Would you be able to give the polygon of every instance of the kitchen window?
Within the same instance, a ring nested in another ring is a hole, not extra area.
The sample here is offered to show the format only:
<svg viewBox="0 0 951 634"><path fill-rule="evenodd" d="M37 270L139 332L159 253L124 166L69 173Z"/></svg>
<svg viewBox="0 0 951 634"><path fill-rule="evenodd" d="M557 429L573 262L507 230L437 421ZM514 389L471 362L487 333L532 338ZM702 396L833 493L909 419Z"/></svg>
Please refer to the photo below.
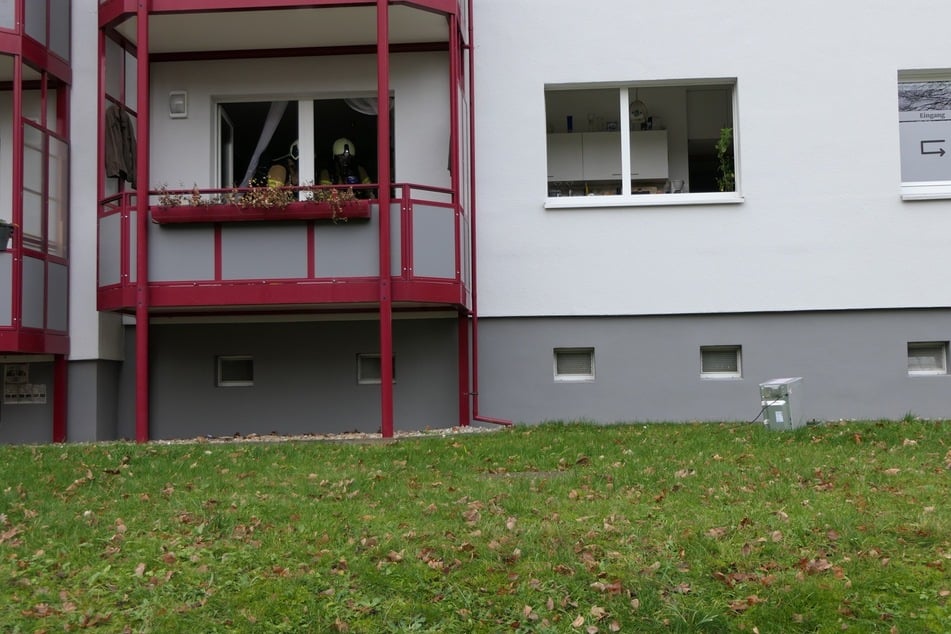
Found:
<svg viewBox="0 0 951 634"><path fill-rule="evenodd" d="M687 204L740 201L736 152L738 133L735 112L735 79L655 82L616 86L547 86L545 90L547 141L547 208Z"/></svg>
<svg viewBox="0 0 951 634"><path fill-rule="evenodd" d="M951 198L951 70L919 70L915 71L898 71L898 104L902 199L907 200L923 200Z"/></svg>

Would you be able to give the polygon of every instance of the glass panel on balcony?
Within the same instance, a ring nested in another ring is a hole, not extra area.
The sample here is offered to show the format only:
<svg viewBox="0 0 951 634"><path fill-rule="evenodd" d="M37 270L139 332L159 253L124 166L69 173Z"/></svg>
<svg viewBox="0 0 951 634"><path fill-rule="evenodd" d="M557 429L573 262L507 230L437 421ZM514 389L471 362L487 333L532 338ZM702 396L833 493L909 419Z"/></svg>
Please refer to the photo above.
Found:
<svg viewBox="0 0 951 634"><path fill-rule="evenodd" d="M44 209L43 185L45 168L44 151L44 133L30 125L24 124L23 129L24 133L23 194L23 240L33 248L42 249L43 245L42 239L43 235L42 228Z"/></svg>
<svg viewBox="0 0 951 634"><path fill-rule="evenodd" d="M31 90L24 89L22 93L23 97L22 102L22 116L38 124L42 123L41 115L42 111L41 92L39 89Z"/></svg>
<svg viewBox="0 0 951 634"><path fill-rule="evenodd" d="M50 0L51 15L50 16L50 49L65 60L69 60L70 50L70 0Z"/></svg>
<svg viewBox="0 0 951 634"><path fill-rule="evenodd" d="M48 249L50 254L66 258L66 232L68 203L67 199L68 185L68 145L64 142L50 136L49 153L49 173L48 234Z"/></svg>
<svg viewBox="0 0 951 634"><path fill-rule="evenodd" d="M28 0L24 2L25 18L25 33L45 46L47 43L46 35L47 27L47 5L46 0Z"/></svg>
<svg viewBox="0 0 951 634"><path fill-rule="evenodd" d="M123 63L124 57L124 53L121 47L114 40L106 39L105 49L106 95L116 100L120 100L122 95L124 74Z"/></svg>
<svg viewBox="0 0 951 634"><path fill-rule="evenodd" d="M125 105L133 111L137 111L137 61L134 55L127 52L124 54L125 66Z"/></svg>
<svg viewBox="0 0 951 634"><path fill-rule="evenodd" d="M15 28L15 4L14 0L0 0L0 28L11 29L11 30Z"/></svg>

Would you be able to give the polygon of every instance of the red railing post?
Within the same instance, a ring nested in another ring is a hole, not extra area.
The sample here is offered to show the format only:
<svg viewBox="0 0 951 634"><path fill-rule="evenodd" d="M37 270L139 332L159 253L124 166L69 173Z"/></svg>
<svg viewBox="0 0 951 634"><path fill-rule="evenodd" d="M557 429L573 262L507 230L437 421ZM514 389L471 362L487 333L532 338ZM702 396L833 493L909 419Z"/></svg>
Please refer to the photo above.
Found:
<svg viewBox="0 0 951 634"><path fill-rule="evenodd" d="M136 218L136 324L135 328L136 340L136 441L142 443L150 439L149 421L149 298L148 294L149 272L148 266L149 162L149 0L139 0L137 15L137 111Z"/></svg>
<svg viewBox="0 0 951 634"><path fill-rule="evenodd" d="M393 345L391 276L391 194L392 181L390 169L389 69L388 0L377 0L377 85L378 104L377 131L378 157L377 166L379 190L379 311L381 378L381 422L380 429L383 437L390 438L394 436L392 367Z"/></svg>

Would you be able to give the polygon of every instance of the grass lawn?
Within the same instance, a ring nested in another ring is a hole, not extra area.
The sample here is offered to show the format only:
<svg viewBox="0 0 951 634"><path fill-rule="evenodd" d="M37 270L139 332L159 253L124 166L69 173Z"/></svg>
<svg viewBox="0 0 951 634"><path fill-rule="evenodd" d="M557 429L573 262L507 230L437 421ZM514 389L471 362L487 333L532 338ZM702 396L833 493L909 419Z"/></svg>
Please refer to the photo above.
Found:
<svg viewBox="0 0 951 634"><path fill-rule="evenodd" d="M780 433L753 424L621 425L550 424L485 433L406 439L393 443L324 442L144 444L119 443L0 447L0 632L106 632L617 632L951 632L951 422L906 421L833 424Z"/></svg>

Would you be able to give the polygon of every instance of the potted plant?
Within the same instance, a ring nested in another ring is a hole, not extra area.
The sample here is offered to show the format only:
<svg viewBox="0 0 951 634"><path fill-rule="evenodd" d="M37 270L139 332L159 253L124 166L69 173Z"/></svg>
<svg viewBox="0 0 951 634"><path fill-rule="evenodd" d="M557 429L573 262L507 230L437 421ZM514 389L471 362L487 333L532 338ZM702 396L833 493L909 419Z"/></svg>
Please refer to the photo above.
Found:
<svg viewBox="0 0 951 634"><path fill-rule="evenodd" d="M721 192L735 191L735 171L734 158L733 131L732 127L721 128L720 137L716 144L716 149L718 161L717 180L718 187Z"/></svg>
<svg viewBox="0 0 951 634"><path fill-rule="evenodd" d="M14 224L3 219L0 219L0 251L5 251L8 249L8 245L16 227Z"/></svg>

